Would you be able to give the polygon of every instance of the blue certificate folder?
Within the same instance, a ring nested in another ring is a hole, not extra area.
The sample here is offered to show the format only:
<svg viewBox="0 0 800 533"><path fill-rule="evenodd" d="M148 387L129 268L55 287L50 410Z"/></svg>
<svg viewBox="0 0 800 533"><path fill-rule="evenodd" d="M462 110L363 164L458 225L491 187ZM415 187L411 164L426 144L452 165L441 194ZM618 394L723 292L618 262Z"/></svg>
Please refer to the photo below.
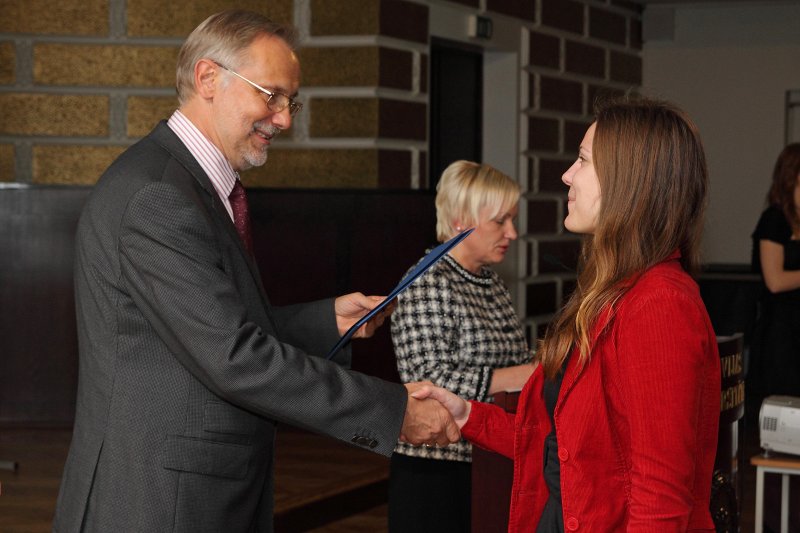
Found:
<svg viewBox="0 0 800 533"><path fill-rule="evenodd" d="M462 232L456 236L432 249L417 265L413 270L408 273L384 300L359 320L341 337L325 358L330 359L344 346L350 341L354 333L363 325L389 304L415 280L435 264L448 252L474 231L473 227Z"/></svg>

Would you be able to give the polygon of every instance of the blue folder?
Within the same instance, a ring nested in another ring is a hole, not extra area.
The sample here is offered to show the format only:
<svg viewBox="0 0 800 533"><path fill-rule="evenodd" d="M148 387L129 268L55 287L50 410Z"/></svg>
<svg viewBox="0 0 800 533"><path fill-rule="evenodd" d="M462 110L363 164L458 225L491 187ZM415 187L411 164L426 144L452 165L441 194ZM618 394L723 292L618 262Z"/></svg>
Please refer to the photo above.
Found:
<svg viewBox="0 0 800 533"><path fill-rule="evenodd" d="M349 342L356 331L363 325L383 309L411 284L415 280L435 264L448 252L474 231L473 227L462 232L446 242L439 245L433 249L417 264L415 268L406 275L384 300L360 319L341 337L325 358L330 359L344 346Z"/></svg>

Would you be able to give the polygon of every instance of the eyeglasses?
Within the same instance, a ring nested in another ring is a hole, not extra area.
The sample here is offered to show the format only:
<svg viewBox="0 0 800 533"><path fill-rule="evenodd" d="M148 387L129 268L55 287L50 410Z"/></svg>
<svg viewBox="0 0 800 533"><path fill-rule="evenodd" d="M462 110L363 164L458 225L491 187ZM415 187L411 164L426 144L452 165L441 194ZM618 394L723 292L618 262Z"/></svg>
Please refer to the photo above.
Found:
<svg viewBox="0 0 800 533"><path fill-rule="evenodd" d="M288 107L290 115L293 117L302 109L303 104L296 101L288 95L282 93L270 91L262 87L222 64L212 60L215 64L244 81L262 93L267 96L266 103L268 109L276 113L280 112Z"/></svg>

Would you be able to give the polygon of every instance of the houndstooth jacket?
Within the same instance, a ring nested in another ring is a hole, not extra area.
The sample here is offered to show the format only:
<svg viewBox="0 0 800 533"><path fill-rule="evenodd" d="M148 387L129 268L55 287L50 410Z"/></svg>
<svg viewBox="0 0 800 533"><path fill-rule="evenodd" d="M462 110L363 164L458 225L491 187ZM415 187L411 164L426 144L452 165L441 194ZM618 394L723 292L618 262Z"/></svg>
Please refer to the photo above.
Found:
<svg viewBox="0 0 800 533"><path fill-rule="evenodd" d="M428 380L453 392L466 399L489 401L488 392L493 369L530 362L533 355L529 349L506 287L495 271L485 267L476 275L466 270L455 260L447 255L399 296L397 307L391 318L391 331L400 377L403 382ZM471 461L471 445L464 440L443 448L421 448L399 442L394 452L417 457L467 462Z"/></svg>

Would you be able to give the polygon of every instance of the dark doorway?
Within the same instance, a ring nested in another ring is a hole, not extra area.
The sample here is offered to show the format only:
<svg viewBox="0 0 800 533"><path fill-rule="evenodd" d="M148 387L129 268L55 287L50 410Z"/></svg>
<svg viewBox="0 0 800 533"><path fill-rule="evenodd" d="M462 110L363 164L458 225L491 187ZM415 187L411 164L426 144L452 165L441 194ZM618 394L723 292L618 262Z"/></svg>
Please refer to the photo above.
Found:
<svg viewBox="0 0 800 533"><path fill-rule="evenodd" d="M461 159L481 161L483 55L481 48L433 37L431 44L431 96L430 100L431 126L429 152L429 183L431 190L436 187L441 173L451 162Z"/></svg>

